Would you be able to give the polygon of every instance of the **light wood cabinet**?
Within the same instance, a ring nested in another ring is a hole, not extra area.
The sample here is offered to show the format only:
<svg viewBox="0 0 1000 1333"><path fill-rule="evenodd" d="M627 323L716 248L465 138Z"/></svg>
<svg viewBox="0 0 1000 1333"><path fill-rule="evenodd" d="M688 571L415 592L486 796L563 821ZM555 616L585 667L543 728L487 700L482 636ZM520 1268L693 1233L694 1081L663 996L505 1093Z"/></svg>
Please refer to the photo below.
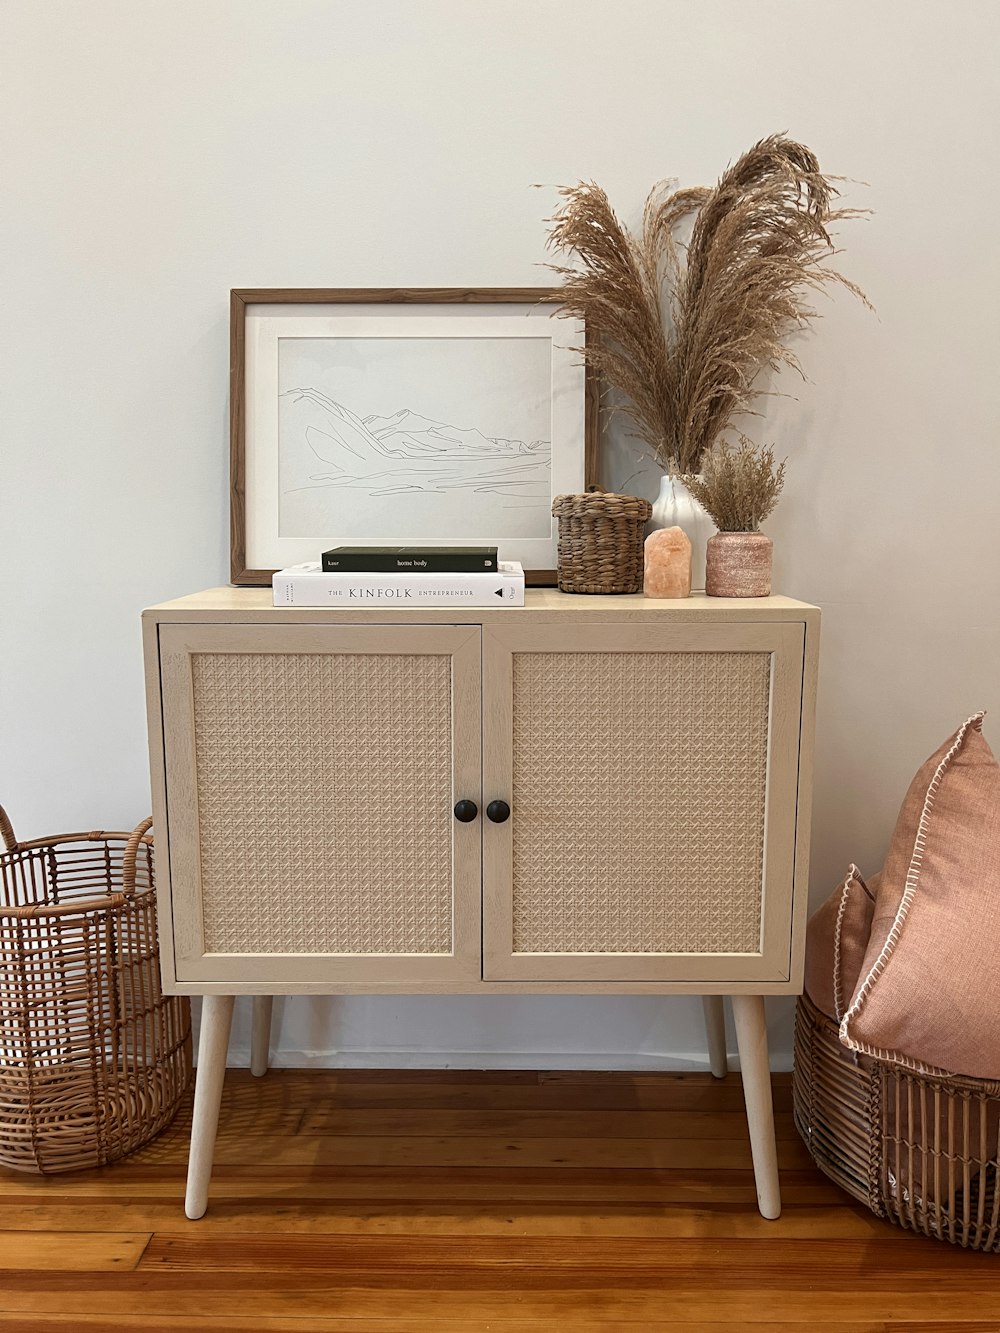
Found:
<svg viewBox="0 0 1000 1333"><path fill-rule="evenodd" d="M658 992L733 996L763 1212L778 1212L762 995L801 990L818 611L787 599L651 601L640 597L575 597L533 590L522 610L337 611L271 608L267 590L220 589L150 609L144 622L163 973L167 991L206 995L188 1198L189 1216L204 1212L233 995L254 993L261 1021L274 993ZM717 1000L707 1001L713 1071L724 1067ZM255 1033L255 1067L266 1068L266 1033Z"/></svg>

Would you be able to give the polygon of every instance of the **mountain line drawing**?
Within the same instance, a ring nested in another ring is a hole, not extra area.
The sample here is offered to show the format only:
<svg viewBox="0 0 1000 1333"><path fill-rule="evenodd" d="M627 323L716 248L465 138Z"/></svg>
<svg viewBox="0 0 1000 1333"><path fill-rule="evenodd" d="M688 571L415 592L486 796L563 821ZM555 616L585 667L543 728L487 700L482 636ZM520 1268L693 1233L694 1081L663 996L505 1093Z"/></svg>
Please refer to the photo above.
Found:
<svg viewBox="0 0 1000 1333"><path fill-rule="evenodd" d="M551 443L547 440L528 441L489 436L477 429L429 419L403 407L389 416L371 414L363 418L316 389L307 387L287 390L278 396L282 450L303 446L324 468L308 474L308 482L284 492L328 487L352 489L376 496L405 491L439 492L466 489L498 493L514 504L550 504Z"/></svg>

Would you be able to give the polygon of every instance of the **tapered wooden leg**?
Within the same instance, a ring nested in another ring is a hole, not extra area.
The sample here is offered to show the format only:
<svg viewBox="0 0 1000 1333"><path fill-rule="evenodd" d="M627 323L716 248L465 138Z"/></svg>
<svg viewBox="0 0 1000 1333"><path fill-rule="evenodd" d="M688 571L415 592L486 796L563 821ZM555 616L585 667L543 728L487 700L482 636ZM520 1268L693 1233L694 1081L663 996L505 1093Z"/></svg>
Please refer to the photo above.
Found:
<svg viewBox="0 0 1000 1333"><path fill-rule="evenodd" d="M717 1078L723 1078L728 1073L724 1005L724 997L720 995L702 996L703 1009L711 1073Z"/></svg>
<svg viewBox="0 0 1000 1333"><path fill-rule="evenodd" d="M269 1065L269 1053L272 1019L273 997L268 995L253 996L251 1038L251 1074L257 1077L263 1076L267 1072Z"/></svg>
<svg viewBox="0 0 1000 1333"><path fill-rule="evenodd" d="M234 1003L234 996L212 994L204 997L202 1013L185 1205L187 1218L194 1219L202 1217L207 1207L208 1193L226 1064Z"/></svg>
<svg viewBox="0 0 1000 1333"><path fill-rule="evenodd" d="M777 1219L781 1210L764 1005L763 997L755 995L732 996L732 1001L759 1209L764 1218Z"/></svg>

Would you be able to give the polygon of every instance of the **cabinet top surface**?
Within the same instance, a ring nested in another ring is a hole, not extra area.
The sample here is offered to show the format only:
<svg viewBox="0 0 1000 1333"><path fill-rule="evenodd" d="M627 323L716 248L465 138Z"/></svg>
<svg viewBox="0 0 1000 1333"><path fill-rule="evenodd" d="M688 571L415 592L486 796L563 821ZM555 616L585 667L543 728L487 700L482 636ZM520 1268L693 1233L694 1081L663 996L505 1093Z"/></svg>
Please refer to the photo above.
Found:
<svg viewBox="0 0 1000 1333"><path fill-rule="evenodd" d="M351 610L316 607L273 607L271 588L238 588L229 586L206 590L155 605L144 611L144 617L159 621L226 620L277 623L504 623L527 617L568 613L579 619L621 620L667 618L679 620L770 621L812 619L820 614L816 606L778 595L753 599L730 599L693 595L682 600L652 599L641 595L586 595L562 593L553 588L531 588L526 591L524 608L435 607L400 610L384 607Z"/></svg>

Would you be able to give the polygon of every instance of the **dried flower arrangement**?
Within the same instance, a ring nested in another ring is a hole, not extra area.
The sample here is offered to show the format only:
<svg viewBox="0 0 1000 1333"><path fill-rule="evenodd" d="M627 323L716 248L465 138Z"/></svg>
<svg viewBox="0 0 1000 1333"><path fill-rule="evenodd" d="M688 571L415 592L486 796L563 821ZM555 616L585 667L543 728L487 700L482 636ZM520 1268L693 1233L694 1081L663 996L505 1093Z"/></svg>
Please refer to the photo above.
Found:
<svg viewBox="0 0 1000 1333"><path fill-rule="evenodd" d="M694 497L706 510L720 532L756 532L762 522L775 508L784 483L785 461L776 466L773 448L758 446L741 433L739 446L734 448L726 442L718 441L704 456L701 475L685 474L683 479Z"/></svg>
<svg viewBox="0 0 1000 1333"><path fill-rule="evenodd" d="M834 252L829 226L864 211L834 207L838 192L809 148L776 134L758 142L727 169L715 186L671 191L666 183L654 187L646 201L641 234L634 237L617 219L604 191L591 182L560 190L565 201L550 220L549 246L577 259L577 266L548 265L563 278L563 313L583 317L589 334L583 357L627 401L623 408L634 420L637 433L671 474L700 472L705 455L738 412L749 411L761 391L753 386L761 369L786 364L802 371L786 340L792 330L805 326L817 313L806 303L806 293L836 282L870 305L861 288L823 264ZM681 222L695 215L687 245L677 237Z"/></svg>

